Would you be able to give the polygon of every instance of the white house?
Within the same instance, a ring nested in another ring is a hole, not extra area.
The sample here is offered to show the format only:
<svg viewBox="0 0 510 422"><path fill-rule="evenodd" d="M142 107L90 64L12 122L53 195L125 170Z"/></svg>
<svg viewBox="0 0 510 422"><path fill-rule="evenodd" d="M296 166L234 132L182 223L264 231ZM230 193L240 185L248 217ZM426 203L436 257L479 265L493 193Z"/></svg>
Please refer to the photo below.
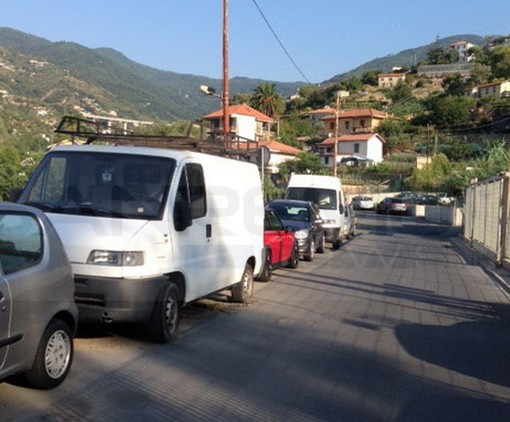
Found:
<svg viewBox="0 0 510 422"><path fill-rule="evenodd" d="M458 61L461 62L470 62L474 59L473 55L469 54L469 49L473 47L476 47L476 45L472 43L464 41L458 41L460 42L455 42L449 45L449 48L454 50L457 51L458 55Z"/></svg>
<svg viewBox="0 0 510 422"><path fill-rule="evenodd" d="M279 164L287 160L294 159L301 150L279 142L272 140L271 125L276 122L268 116L254 109L246 104L228 106L227 110L230 120L230 132L234 142L232 147L241 149L253 148L251 141L257 142L257 147L265 147L264 151L269 151L269 160L267 167L273 173L277 173ZM203 120L207 120L211 122L212 129L211 136L216 132L220 132L223 126L223 110L221 109L203 117Z"/></svg>
<svg viewBox="0 0 510 422"><path fill-rule="evenodd" d="M471 89L466 92L466 96L478 98L492 97L501 98L510 97L510 80L505 80L507 81L502 81L489 83L481 85Z"/></svg>
<svg viewBox="0 0 510 422"><path fill-rule="evenodd" d="M271 134L271 125L275 122L272 118L254 109L246 104L232 105L227 107L227 111L229 118L230 135L246 140L255 141L266 140L270 138ZM201 118L211 122L212 133L220 132L223 127L223 109L220 109Z"/></svg>
<svg viewBox="0 0 510 422"><path fill-rule="evenodd" d="M341 162L342 158L358 158L371 160L375 163L379 163L383 161L383 146L386 142L382 136L377 133L360 133L358 134L345 134L337 138L337 164ZM335 141L335 137L329 137L318 145L318 154L321 160L322 164L328 167L332 167L334 161L333 154Z"/></svg>

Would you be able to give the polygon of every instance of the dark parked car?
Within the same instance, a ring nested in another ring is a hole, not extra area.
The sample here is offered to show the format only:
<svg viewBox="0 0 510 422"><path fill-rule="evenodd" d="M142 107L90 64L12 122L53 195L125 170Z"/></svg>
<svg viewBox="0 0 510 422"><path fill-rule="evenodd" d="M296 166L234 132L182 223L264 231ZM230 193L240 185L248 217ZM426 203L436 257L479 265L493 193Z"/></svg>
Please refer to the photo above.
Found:
<svg viewBox="0 0 510 422"><path fill-rule="evenodd" d="M73 339L77 325L77 310L74 300L74 285L71 266L57 233L42 211L25 205L0 203L0 380L14 374L19 375L32 387L44 389L56 387L65 379L70 369L73 357Z"/></svg>
<svg viewBox="0 0 510 422"><path fill-rule="evenodd" d="M320 253L324 253L325 249L325 238L322 220L318 206L312 202L297 200L274 200L269 205L276 213L285 227L291 227L294 231L294 235L297 240L300 255L307 261L312 261L316 252Z"/></svg>
<svg viewBox="0 0 510 422"><path fill-rule="evenodd" d="M401 198L393 197L387 197L382 200L376 207L376 212L379 214L383 213L390 214L406 214L408 209L408 204L405 199Z"/></svg>
<svg viewBox="0 0 510 422"><path fill-rule="evenodd" d="M292 268L297 268L299 261L299 253L297 241L293 231L290 227L286 228L272 209L266 208L264 222L264 234L265 258L263 267L256 280L269 281L272 276L272 272L275 268L286 266Z"/></svg>
<svg viewBox="0 0 510 422"><path fill-rule="evenodd" d="M432 194L427 194L418 197L415 202L415 204L420 205L438 205L439 201L437 196Z"/></svg>

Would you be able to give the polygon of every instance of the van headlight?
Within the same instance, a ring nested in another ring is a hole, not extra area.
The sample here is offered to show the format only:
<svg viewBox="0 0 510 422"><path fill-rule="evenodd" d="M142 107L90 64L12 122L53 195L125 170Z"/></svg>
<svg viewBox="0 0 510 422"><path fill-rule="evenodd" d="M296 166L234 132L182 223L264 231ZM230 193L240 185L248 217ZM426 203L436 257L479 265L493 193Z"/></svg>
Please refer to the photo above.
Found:
<svg viewBox="0 0 510 422"><path fill-rule="evenodd" d="M294 233L295 238L300 240L305 239L309 236L309 230L307 229L303 229L295 232Z"/></svg>
<svg viewBox="0 0 510 422"><path fill-rule="evenodd" d="M336 221L331 219L325 219L324 222L324 224L330 224L332 225L336 224Z"/></svg>
<svg viewBox="0 0 510 422"><path fill-rule="evenodd" d="M87 264L97 265L118 266L139 266L144 264L144 259L143 252L139 251L124 251L126 252L116 251L94 250L89 255L87 260Z"/></svg>

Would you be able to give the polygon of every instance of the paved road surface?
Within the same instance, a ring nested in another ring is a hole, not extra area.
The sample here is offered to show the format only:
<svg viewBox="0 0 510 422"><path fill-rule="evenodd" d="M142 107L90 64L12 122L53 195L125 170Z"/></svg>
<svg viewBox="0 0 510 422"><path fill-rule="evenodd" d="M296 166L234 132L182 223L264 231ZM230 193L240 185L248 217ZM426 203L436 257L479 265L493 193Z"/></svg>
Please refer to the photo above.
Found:
<svg viewBox="0 0 510 422"><path fill-rule="evenodd" d="M0 385L0 421L138 421L142 420L209 421L510 421L510 299L492 279L454 246L452 230L407 217L379 216L372 213L358 213L359 234L336 252L329 249L310 263L302 261L296 270L278 270L270 283L257 283L254 300L248 307L207 300L189 308L183 320L181 342L171 345L156 345L140 340L129 330L102 331L96 328L82 329L77 339L74 365L66 382L54 391L33 391L5 382Z"/></svg>

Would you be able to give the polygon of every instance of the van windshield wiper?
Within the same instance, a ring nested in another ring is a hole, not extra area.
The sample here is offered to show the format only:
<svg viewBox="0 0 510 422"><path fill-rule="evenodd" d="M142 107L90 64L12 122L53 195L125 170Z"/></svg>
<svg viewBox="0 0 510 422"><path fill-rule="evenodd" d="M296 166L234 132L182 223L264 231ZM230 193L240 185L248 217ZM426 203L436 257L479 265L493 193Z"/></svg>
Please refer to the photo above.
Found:
<svg viewBox="0 0 510 422"><path fill-rule="evenodd" d="M120 218L124 218L126 217L123 213L106 208L96 208L89 205L82 205L66 203L64 204L60 203L40 202L28 202L26 204L40 209L45 212L67 214L85 215L100 216L107 216Z"/></svg>

